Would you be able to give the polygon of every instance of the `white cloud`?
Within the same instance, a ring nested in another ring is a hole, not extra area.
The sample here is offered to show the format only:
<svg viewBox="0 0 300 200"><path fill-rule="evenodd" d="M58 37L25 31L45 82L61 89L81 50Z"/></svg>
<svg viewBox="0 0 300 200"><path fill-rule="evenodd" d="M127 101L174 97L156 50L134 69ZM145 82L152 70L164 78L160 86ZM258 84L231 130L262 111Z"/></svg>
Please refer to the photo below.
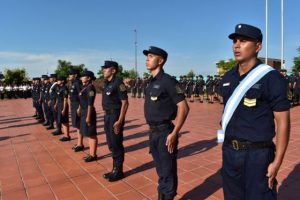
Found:
<svg viewBox="0 0 300 200"><path fill-rule="evenodd" d="M10 52L0 51L0 71L5 68L9 68L24 67L27 71L30 77L39 76L43 74L49 73L53 73L57 66L57 60L66 60L71 62L74 64L85 64L86 67L96 73L105 61L103 60L108 60L112 59L120 63L124 68L129 69L134 65L134 56L128 54L124 52L103 52L96 50L78 50L80 51L69 52L47 53L39 53L17 52ZM139 58L144 59L143 56Z"/></svg>

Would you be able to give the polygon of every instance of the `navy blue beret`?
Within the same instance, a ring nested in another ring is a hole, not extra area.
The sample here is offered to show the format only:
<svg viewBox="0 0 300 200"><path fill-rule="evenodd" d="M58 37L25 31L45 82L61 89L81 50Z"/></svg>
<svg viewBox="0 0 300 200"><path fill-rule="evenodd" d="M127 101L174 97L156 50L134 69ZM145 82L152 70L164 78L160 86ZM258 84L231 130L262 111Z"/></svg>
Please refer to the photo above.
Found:
<svg viewBox="0 0 300 200"><path fill-rule="evenodd" d="M263 38L263 37L262 33L260 29L251 25L245 24L237 24L235 28L235 32L231 34L228 36L230 39L234 39L237 36L244 36L250 38L255 39L261 42L262 42Z"/></svg>
<svg viewBox="0 0 300 200"><path fill-rule="evenodd" d="M66 77L62 76L58 76L57 79L59 81L66 81Z"/></svg>
<svg viewBox="0 0 300 200"><path fill-rule="evenodd" d="M50 78L57 78L57 74L50 74Z"/></svg>
<svg viewBox="0 0 300 200"><path fill-rule="evenodd" d="M144 49L143 54L147 56L149 53L153 53L152 54L160 56L166 61L168 56L168 53L164 50L160 48L154 46L150 46L148 50L145 50Z"/></svg>
<svg viewBox="0 0 300 200"><path fill-rule="evenodd" d="M117 69L118 69L118 65L119 66L117 62L113 61L105 61L103 66L101 67L104 68L108 68L113 67Z"/></svg>
<svg viewBox="0 0 300 200"><path fill-rule="evenodd" d="M87 76L93 79L95 78L94 73L92 71L86 70L82 72L84 73L81 74L81 77Z"/></svg>

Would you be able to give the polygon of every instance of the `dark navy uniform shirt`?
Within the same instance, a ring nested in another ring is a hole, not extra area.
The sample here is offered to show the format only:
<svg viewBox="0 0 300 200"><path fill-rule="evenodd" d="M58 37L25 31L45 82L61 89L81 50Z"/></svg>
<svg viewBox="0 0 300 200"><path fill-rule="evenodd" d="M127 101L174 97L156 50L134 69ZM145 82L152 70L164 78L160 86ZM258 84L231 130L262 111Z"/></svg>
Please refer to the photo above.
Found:
<svg viewBox="0 0 300 200"><path fill-rule="evenodd" d="M126 87L123 82L122 80L117 77L115 77L110 81L105 80L104 87L102 94L102 104L103 110L117 109L121 109L122 104L121 100L127 100L128 98Z"/></svg>
<svg viewBox="0 0 300 200"><path fill-rule="evenodd" d="M40 89L40 96L43 102L44 98L45 88L46 84L42 83L41 82Z"/></svg>
<svg viewBox="0 0 300 200"><path fill-rule="evenodd" d="M94 85L91 83L90 83L87 85L82 87L82 90L79 92L80 106L82 110L85 110L90 106L94 107L94 103L96 95L96 91Z"/></svg>
<svg viewBox="0 0 300 200"><path fill-rule="evenodd" d="M49 83L45 84L44 89L44 95L43 100L44 98L45 102L48 102L50 99L50 91L51 85L52 84Z"/></svg>
<svg viewBox="0 0 300 200"><path fill-rule="evenodd" d="M69 96L67 86L63 85L64 86L58 86L57 93L57 100L59 105L63 105L64 101L64 98L68 98L68 94Z"/></svg>
<svg viewBox="0 0 300 200"><path fill-rule="evenodd" d="M70 101L75 102L79 102L79 94L81 90L82 86L81 85L81 81L78 79L74 79L76 80L72 81L69 92L70 96Z"/></svg>
<svg viewBox="0 0 300 200"><path fill-rule="evenodd" d="M271 141L275 134L274 112L289 111L290 105L287 96L287 84L283 76L277 70L273 70L268 73L250 88L242 99L234 113L227 126L225 136L227 138L232 138L256 142ZM249 72L241 76L239 74L237 65L234 69L226 73L221 82L221 93L224 98L225 105L233 92L240 82L242 80L246 77ZM254 67L250 71L262 63L259 60Z"/></svg>
<svg viewBox="0 0 300 200"><path fill-rule="evenodd" d="M57 83L53 83L50 88L51 89L50 92L50 97L51 101L53 101L54 104L57 98L58 83L57 85Z"/></svg>
<svg viewBox="0 0 300 200"><path fill-rule="evenodd" d="M180 86L177 80L173 78L162 70L154 77L151 77L148 85L145 92L145 97L144 112L147 123L151 125L159 124L165 122L169 121L174 120L177 114L177 103L181 102L181 101L185 100L184 92Z"/></svg>

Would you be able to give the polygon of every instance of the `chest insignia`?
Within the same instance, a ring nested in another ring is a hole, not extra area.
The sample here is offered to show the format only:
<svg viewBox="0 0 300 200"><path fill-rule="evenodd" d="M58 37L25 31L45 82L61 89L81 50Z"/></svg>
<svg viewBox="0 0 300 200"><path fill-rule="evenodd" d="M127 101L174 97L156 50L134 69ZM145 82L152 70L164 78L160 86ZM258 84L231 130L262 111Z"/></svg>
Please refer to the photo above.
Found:
<svg viewBox="0 0 300 200"><path fill-rule="evenodd" d="M180 86L179 84L176 84L175 88L177 93L179 94L183 94L184 92Z"/></svg>
<svg viewBox="0 0 300 200"><path fill-rule="evenodd" d="M90 91L89 94L90 97L93 97L95 95L94 91Z"/></svg>
<svg viewBox="0 0 300 200"><path fill-rule="evenodd" d="M151 96L151 100L153 101L157 101L158 97L156 96Z"/></svg>
<svg viewBox="0 0 300 200"><path fill-rule="evenodd" d="M126 87L123 83L121 84L120 84L119 88L121 92L122 92L126 91Z"/></svg>
<svg viewBox="0 0 300 200"><path fill-rule="evenodd" d="M244 105L248 107L252 107L256 106L257 100L258 99L252 99L244 98Z"/></svg>

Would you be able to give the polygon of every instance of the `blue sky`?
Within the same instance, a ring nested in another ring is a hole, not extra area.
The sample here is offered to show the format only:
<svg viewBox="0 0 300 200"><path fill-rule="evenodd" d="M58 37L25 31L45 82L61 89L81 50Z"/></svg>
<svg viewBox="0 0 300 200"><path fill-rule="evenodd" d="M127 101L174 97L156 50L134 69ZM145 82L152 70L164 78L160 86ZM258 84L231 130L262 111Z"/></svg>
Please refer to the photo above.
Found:
<svg viewBox="0 0 300 200"><path fill-rule="evenodd" d="M9 67L25 67L31 77L54 72L58 59L68 60L75 64L84 64L92 71L97 72L106 59L112 59L120 63L126 70L134 67L134 29L138 30L138 70L141 75L145 71L145 58L141 51L151 45L164 48L169 54L169 58L164 69L169 73L175 75L185 74L191 70L198 74L216 74L215 62L222 59L226 60L233 57L231 49L232 42L226 37L234 31L235 24L246 23L260 27L265 34L265 0L155 0L149 1L137 0L6 0L0 0L0 72ZM285 0L285 46L284 50L287 70L293 66L293 57L299 56L297 49L300 45L300 18L297 13L300 6L300 1ZM280 17L280 0L269 0L269 57L280 58L281 54ZM260 56L265 56L265 49L262 49Z"/></svg>

